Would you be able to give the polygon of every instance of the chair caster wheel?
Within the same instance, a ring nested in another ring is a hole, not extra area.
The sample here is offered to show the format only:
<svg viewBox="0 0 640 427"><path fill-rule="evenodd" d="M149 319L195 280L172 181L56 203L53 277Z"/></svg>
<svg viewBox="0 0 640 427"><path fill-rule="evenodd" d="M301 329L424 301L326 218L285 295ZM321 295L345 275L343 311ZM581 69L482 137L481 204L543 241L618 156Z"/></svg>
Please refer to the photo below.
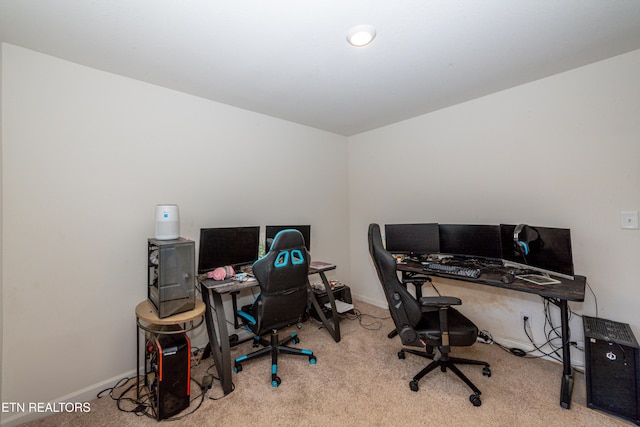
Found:
<svg viewBox="0 0 640 427"><path fill-rule="evenodd" d="M409 383L409 385L411 390L415 392L417 392L419 390L419 386L417 381L413 380Z"/></svg>
<svg viewBox="0 0 640 427"><path fill-rule="evenodd" d="M239 363L235 363L234 368L233 366L233 371L236 373L238 373L242 371L242 365Z"/></svg>
<svg viewBox="0 0 640 427"><path fill-rule="evenodd" d="M398 358L402 360L406 358L406 354L405 354L404 350L402 350L398 352Z"/></svg>
<svg viewBox="0 0 640 427"><path fill-rule="evenodd" d="M482 372L484 376L491 377L491 371L489 367L487 366L485 366Z"/></svg>
<svg viewBox="0 0 640 427"><path fill-rule="evenodd" d="M272 379L272 385L275 389L276 388L281 384L281 379L277 376Z"/></svg>
<svg viewBox="0 0 640 427"><path fill-rule="evenodd" d="M309 356L309 363L313 365L317 363L317 359L314 355L310 355L312 356Z"/></svg>
<svg viewBox="0 0 640 427"><path fill-rule="evenodd" d="M476 407L481 406L482 403L479 395L475 394L471 394L469 400L470 398L470 402Z"/></svg>

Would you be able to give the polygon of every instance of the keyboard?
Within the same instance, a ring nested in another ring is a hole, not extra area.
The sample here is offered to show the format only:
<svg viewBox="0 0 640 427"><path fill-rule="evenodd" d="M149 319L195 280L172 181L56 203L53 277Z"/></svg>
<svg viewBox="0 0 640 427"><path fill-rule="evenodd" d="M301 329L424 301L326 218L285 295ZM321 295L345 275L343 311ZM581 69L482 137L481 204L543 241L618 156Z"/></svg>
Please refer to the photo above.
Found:
<svg viewBox="0 0 640 427"><path fill-rule="evenodd" d="M454 265L434 263L432 262L424 262L422 264L425 270L434 272L441 273L449 274L457 276L473 278L478 278L482 271L478 268L469 267Z"/></svg>

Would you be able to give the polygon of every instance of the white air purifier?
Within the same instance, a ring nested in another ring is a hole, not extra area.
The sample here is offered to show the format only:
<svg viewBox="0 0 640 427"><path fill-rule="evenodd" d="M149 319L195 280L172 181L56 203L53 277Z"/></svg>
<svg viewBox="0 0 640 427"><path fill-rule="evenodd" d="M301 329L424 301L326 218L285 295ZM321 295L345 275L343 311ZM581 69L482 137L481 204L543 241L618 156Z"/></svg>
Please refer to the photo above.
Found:
<svg viewBox="0 0 640 427"><path fill-rule="evenodd" d="M167 240L178 239L180 234L180 222L178 205L172 204L164 204L162 205L157 205L155 215L155 238L158 240Z"/></svg>

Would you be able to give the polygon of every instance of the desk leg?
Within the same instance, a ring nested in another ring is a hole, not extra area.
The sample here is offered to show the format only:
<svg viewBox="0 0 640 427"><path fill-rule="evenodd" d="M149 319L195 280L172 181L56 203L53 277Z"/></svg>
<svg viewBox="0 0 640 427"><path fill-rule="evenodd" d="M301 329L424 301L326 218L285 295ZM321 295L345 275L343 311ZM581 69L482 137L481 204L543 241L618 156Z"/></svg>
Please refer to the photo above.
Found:
<svg viewBox="0 0 640 427"><path fill-rule="evenodd" d="M232 374L230 346L228 336L228 330L226 324L226 317L224 311L221 295L208 289L204 301L206 306L205 313L205 318L211 351L221 383L224 395L229 394L232 390ZM215 309L218 328L218 332L216 335L216 326L213 318L212 309ZM211 297L214 301L214 307L211 306Z"/></svg>
<svg viewBox="0 0 640 427"><path fill-rule="evenodd" d="M558 305L560 307L561 315L562 345L563 355L563 372L561 388L560 405L566 409L570 409L572 392L574 383L573 373L573 369L571 365L570 354L570 346L569 339L570 335L569 331L568 308L568 304L567 300L560 300Z"/></svg>
<svg viewBox="0 0 640 427"><path fill-rule="evenodd" d="M234 328L239 330L240 326L238 320L238 316L236 315L238 311L237 302L237 296L240 292L231 292L232 302L233 312L234 324Z"/></svg>
<svg viewBox="0 0 640 427"><path fill-rule="evenodd" d="M136 399L136 403L140 398L140 362L139 364L140 358L140 329L138 326L138 318L136 318ZM145 362L146 364L146 359Z"/></svg>
<svg viewBox="0 0 640 427"><path fill-rule="evenodd" d="M324 326L337 343L341 340L340 329L340 318L336 307L335 300L330 284L323 270L318 272L325 287L332 311L332 323L330 319L327 319L317 299L316 295L311 288L310 299Z"/></svg>

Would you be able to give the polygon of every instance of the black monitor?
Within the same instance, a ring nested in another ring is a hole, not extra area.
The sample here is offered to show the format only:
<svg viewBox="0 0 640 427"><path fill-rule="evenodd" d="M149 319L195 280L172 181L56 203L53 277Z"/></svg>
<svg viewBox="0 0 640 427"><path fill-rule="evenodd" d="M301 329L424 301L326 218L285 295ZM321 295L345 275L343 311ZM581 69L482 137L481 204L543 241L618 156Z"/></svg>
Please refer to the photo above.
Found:
<svg viewBox="0 0 640 427"><path fill-rule="evenodd" d="M307 251L310 251L310 225L267 225L265 231L265 252L268 252L270 248L272 242L277 233L283 230L288 229L296 229L302 233Z"/></svg>
<svg viewBox="0 0 640 427"><path fill-rule="evenodd" d="M440 252L439 234L438 223L420 223L418 224L385 224L385 244L386 250L394 254L403 254L419 256Z"/></svg>
<svg viewBox="0 0 640 427"><path fill-rule="evenodd" d="M525 225L519 235L520 239L528 246L528 254L524 254L522 250L516 250L516 244L514 240L514 232L517 226L501 224L501 230L503 250L503 259L554 274L573 278L574 272L570 231L569 229L533 226Z"/></svg>
<svg viewBox="0 0 640 427"><path fill-rule="evenodd" d="M439 224L440 246L440 253L457 256L491 258L499 259L502 257L501 242L501 228L497 225L473 225L451 224Z"/></svg>
<svg viewBox="0 0 640 427"><path fill-rule="evenodd" d="M218 267L227 266L232 266L236 268L240 266L252 263L258 258L259 244L259 238L260 226L245 226L243 227L205 228L200 230L199 252L198 265L198 274L202 274L213 270Z"/></svg>

